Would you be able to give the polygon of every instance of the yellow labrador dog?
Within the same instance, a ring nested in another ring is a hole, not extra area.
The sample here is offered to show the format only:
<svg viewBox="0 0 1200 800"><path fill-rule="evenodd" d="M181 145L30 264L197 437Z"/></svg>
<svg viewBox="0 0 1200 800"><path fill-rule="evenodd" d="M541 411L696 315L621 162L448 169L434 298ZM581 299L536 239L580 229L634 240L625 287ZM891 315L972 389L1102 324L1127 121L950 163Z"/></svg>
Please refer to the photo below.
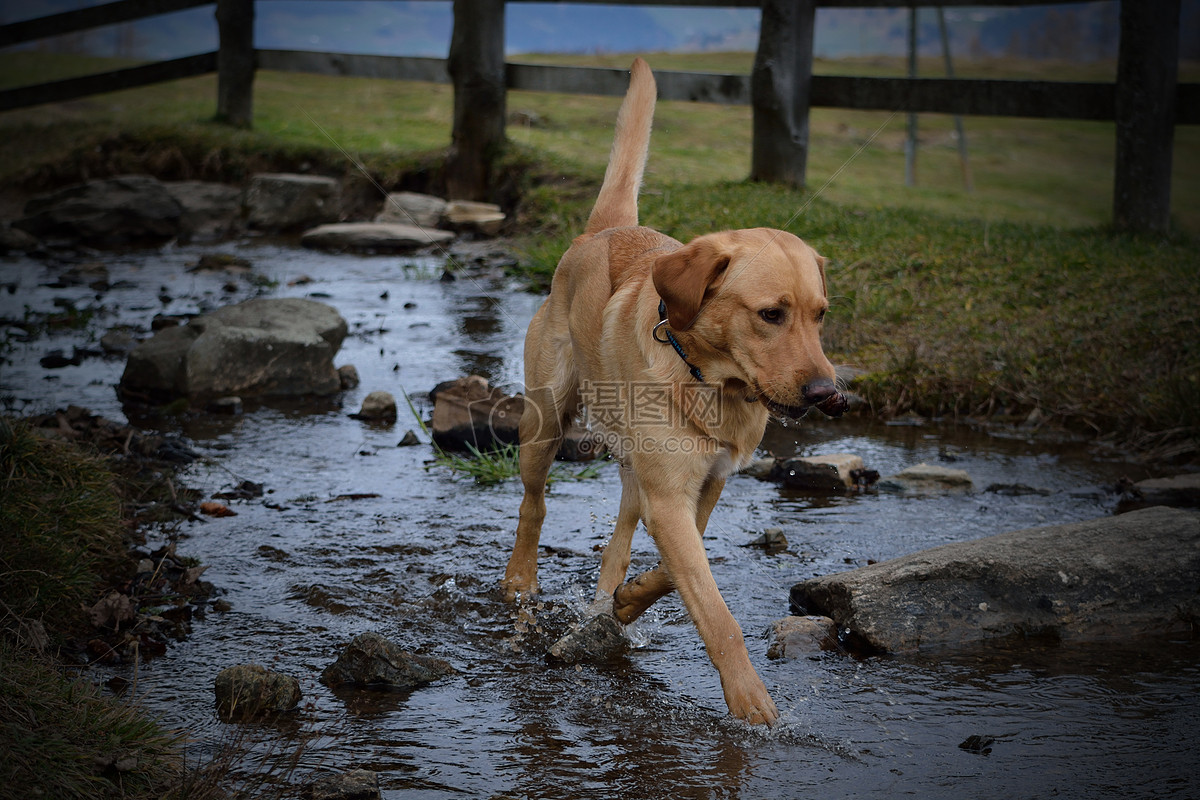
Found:
<svg viewBox="0 0 1200 800"><path fill-rule="evenodd" d="M514 547L502 585L508 600L536 594L538 541L545 514L545 481L567 426L581 412L620 461L623 488L614 535L603 553L596 600L626 625L669 591L677 589L716 667L730 714L752 723L773 724L779 712L750 661L741 630L728 609L710 571L701 535L728 476L750 460L771 413L798 417L813 405L829 415L840 415L847 406L819 340L827 304L822 257L792 233L764 228L710 233L685 244L638 224L637 198L647 154L657 89L649 66L639 58L633 63L630 86L618 114L614 144L601 190L585 229L559 261L550 293L530 324L525 344L526 405L520 424L520 462L524 493ZM625 583L632 538L641 519L661 554L660 566Z"/></svg>

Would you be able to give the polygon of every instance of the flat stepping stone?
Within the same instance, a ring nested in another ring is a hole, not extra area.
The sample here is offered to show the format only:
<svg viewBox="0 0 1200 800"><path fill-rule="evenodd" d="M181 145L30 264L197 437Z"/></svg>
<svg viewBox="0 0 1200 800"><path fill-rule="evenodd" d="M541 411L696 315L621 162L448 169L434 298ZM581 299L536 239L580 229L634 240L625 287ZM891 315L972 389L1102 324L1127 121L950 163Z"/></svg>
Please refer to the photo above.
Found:
<svg viewBox="0 0 1200 800"><path fill-rule="evenodd" d="M301 237L301 245L313 249L336 251L405 252L430 245L444 243L453 239L456 234L446 231L398 223L367 222L363 223L334 223L322 225L307 231Z"/></svg>

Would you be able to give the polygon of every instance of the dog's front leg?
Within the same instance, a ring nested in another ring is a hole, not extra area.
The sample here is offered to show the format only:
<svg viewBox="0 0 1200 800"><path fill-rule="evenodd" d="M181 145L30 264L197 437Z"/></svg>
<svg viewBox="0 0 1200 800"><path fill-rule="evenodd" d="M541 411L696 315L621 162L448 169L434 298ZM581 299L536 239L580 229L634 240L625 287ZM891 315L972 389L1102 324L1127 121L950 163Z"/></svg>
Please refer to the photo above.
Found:
<svg viewBox="0 0 1200 800"><path fill-rule="evenodd" d="M711 572L700 533L696 525L694 509L681 502L678 492L647 490L645 494L648 527L663 558L663 563L705 644L709 657L718 670L726 703L731 714L752 724L774 724L779 712L751 663L741 630L722 598Z"/></svg>

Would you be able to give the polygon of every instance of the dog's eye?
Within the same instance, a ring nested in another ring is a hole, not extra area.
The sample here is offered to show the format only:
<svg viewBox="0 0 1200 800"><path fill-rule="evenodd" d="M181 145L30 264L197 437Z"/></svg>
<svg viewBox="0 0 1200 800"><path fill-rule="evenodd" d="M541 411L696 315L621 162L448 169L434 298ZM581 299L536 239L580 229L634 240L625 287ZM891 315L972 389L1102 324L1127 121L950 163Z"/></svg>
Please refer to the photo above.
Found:
<svg viewBox="0 0 1200 800"><path fill-rule="evenodd" d="M767 308L759 311L759 316L766 322L772 324L779 324L783 322L784 316L783 310L779 308Z"/></svg>
<svg viewBox="0 0 1200 800"><path fill-rule="evenodd" d="M826 316L827 309L822 309L817 313L816 320L817 324L822 324Z"/></svg>

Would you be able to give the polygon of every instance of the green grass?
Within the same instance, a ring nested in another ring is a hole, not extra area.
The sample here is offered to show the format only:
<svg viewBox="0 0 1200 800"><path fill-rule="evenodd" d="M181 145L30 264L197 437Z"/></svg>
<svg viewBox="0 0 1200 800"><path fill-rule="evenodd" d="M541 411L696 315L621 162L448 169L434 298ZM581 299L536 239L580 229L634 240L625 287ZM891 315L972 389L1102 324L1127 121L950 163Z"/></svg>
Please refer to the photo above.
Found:
<svg viewBox="0 0 1200 800"><path fill-rule="evenodd" d="M1103 228L1061 229L1010 222L992 223L896 208L863 209L807 197L789 190L740 182L710 186L678 185L643 203L643 222L684 240L716 227L749 227L786 209L804 210L786 226L831 259L827 269L832 304L823 339L832 361L867 370L856 386L877 413L888 416L911 412L960 418L971 416L1022 420L1035 409L1055 424L1144 446L1169 445L1162 455L1195 455L1200 426L1200 251L1195 238L1157 239L1117 234ZM589 198L581 198L570 208L537 193L533 200L552 203L563 219L563 230L536 242L537 267L545 276L587 214Z"/></svg>
<svg viewBox="0 0 1200 800"><path fill-rule="evenodd" d="M49 655L66 637L82 632L81 608L94 602L101 586L116 579L128 559L120 481L104 460L72 444L48 439L34 432L26 423L0 417L0 753L0 798L40 796L82 800L180 798L200 799L220 796L214 770L185 772L180 734L167 731L135 704L107 696L84 677L73 678Z"/></svg>
<svg viewBox="0 0 1200 800"><path fill-rule="evenodd" d="M434 465L470 477L479 485L496 485L520 475L519 448L516 444L506 444L486 450L481 450L467 443L468 455L450 452L434 445L435 454ZM576 470L569 469L558 463L553 466L547 477L547 486L557 482L585 480L596 477L607 461L598 459Z"/></svg>
<svg viewBox="0 0 1200 800"><path fill-rule="evenodd" d="M7 797L52 797L64 800L92 800L185 797L171 789L182 784L181 736L166 731L136 707L105 697L89 682L64 676L56 665L15 649L0 637L0 744L4 751L0 795ZM211 793L186 795L192 797L215 796Z"/></svg>
<svg viewBox="0 0 1200 800"><path fill-rule="evenodd" d="M65 628L81 620L81 606L94 598L101 576L118 568L124 557L123 521L121 501L113 476L101 459L86 455L67 443L51 441L36 434L25 424L0 416L0 599L5 613L24 618L54 620L56 627Z"/></svg>

